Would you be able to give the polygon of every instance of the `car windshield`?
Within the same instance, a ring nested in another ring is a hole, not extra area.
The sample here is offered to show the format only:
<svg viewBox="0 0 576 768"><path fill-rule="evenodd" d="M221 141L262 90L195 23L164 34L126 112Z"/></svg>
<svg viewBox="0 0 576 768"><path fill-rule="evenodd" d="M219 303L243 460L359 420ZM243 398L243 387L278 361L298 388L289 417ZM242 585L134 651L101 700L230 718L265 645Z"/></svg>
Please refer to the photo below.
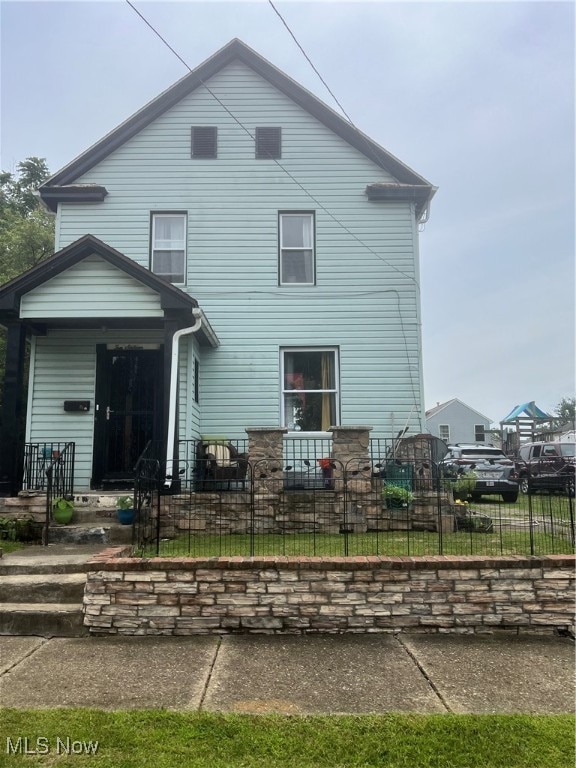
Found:
<svg viewBox="0 0 576 768"><path fill-rule="evenodd" d="M465 457L469 456L474 457L499 458L506 458L504 454L500 451L496 450L482 449L462 449L462 456Z"/></svg>
<svg viewBox="0 0 576 768"><path fill-rule="evenodd" d="M576 456L576 443L567 443L560 445L560 451L562 456L567 457L572 457Z"/></svg>

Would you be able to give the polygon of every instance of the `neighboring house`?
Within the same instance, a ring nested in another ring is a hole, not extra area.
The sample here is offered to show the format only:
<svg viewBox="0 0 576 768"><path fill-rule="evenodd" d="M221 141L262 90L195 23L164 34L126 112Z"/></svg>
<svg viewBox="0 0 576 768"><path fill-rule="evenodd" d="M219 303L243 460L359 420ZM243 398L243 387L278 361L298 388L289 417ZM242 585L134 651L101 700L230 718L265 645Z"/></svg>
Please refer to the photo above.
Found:
<svg viewBox="0 0 576 768"><path fill-rule="evenodd" d="M0 319L8 333L1 467L3 479L16 487L15 460L23 451L16 429L25 404L21 403L25 342L31 341L25 441L76 441L76 487L87 489L128 474L148 439L187 440L206 434L245 438L245 427L280 425L299 435L325 435L332 424L372 424L374 436L390 437L407 424L412 434L423 431L418 242L418 224L427 218L433 186L240 41L234 40L54 175L40 189L41 199L56 215L55 255L0 289ZM177 381L170 376L173 353L178 357ZM175 332L189 328L175 343Z"/></svg>
<svg viewBox="0 0 576 768"><path fill-rule="evenodd" d="M428 431L433 435L439 437L448 444L491 442L490 429L491 419L485 416L456 398L454 398L444 403L439 403L433 408L426 411L426 422Z"/></svg>

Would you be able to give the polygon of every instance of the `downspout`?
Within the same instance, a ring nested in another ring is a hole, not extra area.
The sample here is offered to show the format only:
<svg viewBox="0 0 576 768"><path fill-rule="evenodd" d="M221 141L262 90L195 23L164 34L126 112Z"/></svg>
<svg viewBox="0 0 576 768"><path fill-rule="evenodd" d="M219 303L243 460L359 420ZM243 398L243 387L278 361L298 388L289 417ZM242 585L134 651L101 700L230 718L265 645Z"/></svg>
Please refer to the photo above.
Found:
<svg viewBox="0 0 576 768"><path fill-rule="evenodd" d="M168 431L166 451L166 474L165 487L169 489L172 485L173 480L174 446L177 411L177 400L179 357L179 342L182 337L195 333L201 328L202 322L202 310L198 308L193 308L192 313L196 320L193 326L181 329L175 332L172 339L172 345L169 402Z"/></svg>

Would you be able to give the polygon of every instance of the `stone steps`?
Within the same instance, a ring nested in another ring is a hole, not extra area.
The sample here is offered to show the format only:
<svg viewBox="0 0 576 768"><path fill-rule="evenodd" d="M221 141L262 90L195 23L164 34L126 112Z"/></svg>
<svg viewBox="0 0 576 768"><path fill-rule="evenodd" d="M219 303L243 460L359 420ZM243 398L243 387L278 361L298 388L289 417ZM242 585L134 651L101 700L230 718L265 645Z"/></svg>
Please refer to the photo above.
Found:
<svg viewBox="0 0 576 768"><path fill-rule="evenodd" d="M86 577L85 573L72 573L56 574L52 573L40 574L12 574L3 575L0 581L0 604L11 604L20 603L24 604L37 603L63 603L82 604Z"/></svg>
<svg viewBox="0 0 576 768"><path fill-rule="evenodd" d="M9 564L3 565L4 573L0 579L0 635L36 635L50 637L74 637L86 634L83 624L83 598L86 579L86 573L15 573Z"/></svg>
<svg viewBox="0 0 576 768"><path fill-rule="evenodd" d="M49 602L35 602L31 603L0 603L0 635L6 635L56 637L77 637L86 635L87 631L83 624L83 615L82 604Z"/></svg>

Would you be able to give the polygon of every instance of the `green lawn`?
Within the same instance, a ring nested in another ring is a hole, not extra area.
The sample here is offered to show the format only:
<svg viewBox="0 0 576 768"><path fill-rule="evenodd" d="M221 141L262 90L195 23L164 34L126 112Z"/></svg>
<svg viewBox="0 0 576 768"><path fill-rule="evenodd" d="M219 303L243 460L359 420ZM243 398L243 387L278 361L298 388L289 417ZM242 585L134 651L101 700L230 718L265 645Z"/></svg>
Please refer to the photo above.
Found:
<svg viewBox="0 0 576 768"><path fill-rule="evenodd" d="M439 554L439 537L437 533L422 531L389 531L378 533L356 534L314 534L257 535L237 534L217 536L213 535L183 535L175 539L161 541L159 556L181 556L204 557L262 555L315 556L347 556L362 555L415 556ZM497 527L492 533L470 532L459 532L442 535L442 554L457 555L490 555L531 554L529 530L500 531ZM554 536L544 533L533 533L534 554L570 553L572 549L568 539L558 535ZM136 553L148 557L156 555L155 547L149 547Z"/></svg>
<svg viewBox="0 0 576 768"><path fill-rule="evenodd" d="M66 709L29 711L6 709L0 713L0 765L9 768L24 766L66 766L100 768L341 768L346 766L384 768L574 768L574 718L570 715L533 716L525 715L461 715L295 716L264 716L159 711L111 712ZM36 749L36 740L41 737L40 748L49 750L45 755L10 754L19 737L28 737L28 750ZM95 754L65 754L62 744L81 752L83 742L99 742Z"/></svg>
<svg viewBox="0 0 576 768"><path fill-rule="evenodd" d="M26 546L21 542L10 541L6 540L0 540L0 549L5 554L22 549Z"/></svg>

